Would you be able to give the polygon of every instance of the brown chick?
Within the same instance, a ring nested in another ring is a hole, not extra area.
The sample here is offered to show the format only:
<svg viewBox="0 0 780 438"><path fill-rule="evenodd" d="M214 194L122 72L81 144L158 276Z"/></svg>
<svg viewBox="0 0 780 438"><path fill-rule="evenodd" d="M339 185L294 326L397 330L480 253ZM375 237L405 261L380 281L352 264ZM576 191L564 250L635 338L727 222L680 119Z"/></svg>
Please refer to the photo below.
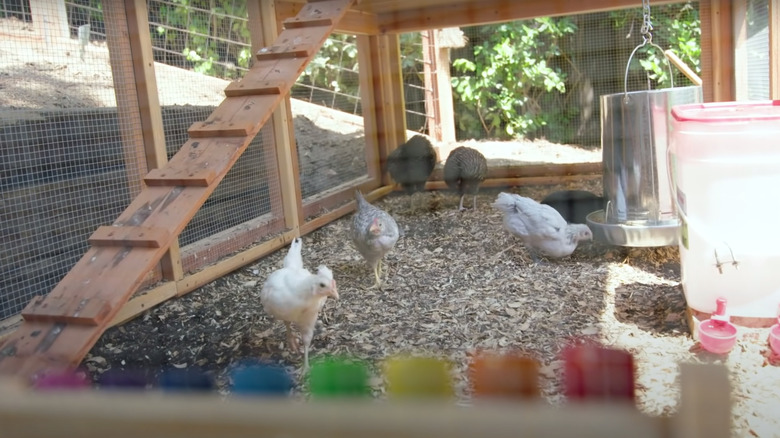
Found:
<svg viewBox="0 0 780 438"><path fill-rule="evenodd" d="M478 192L480 184L486 179L488 169L486 158L477 149L461 146L452 150L445 163L443 171L445 182L450 189L456 191L460 194L459 211L465 210L463 206L463 201L466 194L473 194L473 209L476 209L476 196Z"/></svg>

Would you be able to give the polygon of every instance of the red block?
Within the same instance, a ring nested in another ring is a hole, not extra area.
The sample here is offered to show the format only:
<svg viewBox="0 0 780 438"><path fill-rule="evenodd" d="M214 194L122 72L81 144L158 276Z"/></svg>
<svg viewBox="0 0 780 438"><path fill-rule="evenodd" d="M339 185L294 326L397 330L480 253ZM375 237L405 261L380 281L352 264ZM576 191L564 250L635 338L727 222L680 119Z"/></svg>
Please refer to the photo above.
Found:
<svg viewBox="0 0 780 438"><path fill-rule="evenodd" d="M635 389L633 356L629 353L621 350L611 349L595 345L581 345L566 348L563 353L564 365L564 391L568 399L573 400L592 401L596 400L607 401L635 401Z"/></svg>

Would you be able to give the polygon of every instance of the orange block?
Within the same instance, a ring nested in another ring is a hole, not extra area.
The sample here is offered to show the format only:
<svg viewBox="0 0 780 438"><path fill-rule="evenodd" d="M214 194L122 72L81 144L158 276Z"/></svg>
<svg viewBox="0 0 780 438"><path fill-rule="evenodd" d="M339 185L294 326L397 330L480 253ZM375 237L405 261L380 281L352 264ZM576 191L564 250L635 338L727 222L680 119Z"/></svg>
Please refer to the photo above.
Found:
<svg viewBox="0 0 780 438"><path fill-rule="evenodd" d="M539 383L539 364L537 360L520 353L508 353L504 354L485 352L481 352L472 358L469 369L471 382L473 387L475 397L492 397L530 399L536 398L540 396Z"/></svg>

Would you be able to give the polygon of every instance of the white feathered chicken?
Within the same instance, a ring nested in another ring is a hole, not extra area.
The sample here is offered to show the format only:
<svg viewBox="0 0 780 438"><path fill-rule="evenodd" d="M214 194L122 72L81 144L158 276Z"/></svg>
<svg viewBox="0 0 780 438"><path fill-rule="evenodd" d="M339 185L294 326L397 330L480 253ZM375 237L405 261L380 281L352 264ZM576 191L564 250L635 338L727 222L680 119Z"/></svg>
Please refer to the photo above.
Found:
<svg viewBox="0 0 780 438"><path fill-rule="evenodd" d="M320 311L328 297L339 298L335 281L331 270L323 265L319 266L315 275L311 273L303 267L302 253L302 241L299 237L292 241L288 252L283 261L283 267L275 271L266 279L261 292L261 302L266 312L275 318L284 321L286 327L288 348L299 351L299 343L290 326L294 324L300 333L304 344L304 371L309 369L308 354L317 318Z"/></svg>
<svg viewBox="0 0 780 438"><path fill-rule="evenodd" d="M592 233L586 224L568 224L564 218L551 206L539 203L532 199L518 195L501 192L492 206L503 212L504 229L521 238L535 262L539 262L536 252L548 257L558 258L570 255L576 248L579 242L592 239Z"/></svg>

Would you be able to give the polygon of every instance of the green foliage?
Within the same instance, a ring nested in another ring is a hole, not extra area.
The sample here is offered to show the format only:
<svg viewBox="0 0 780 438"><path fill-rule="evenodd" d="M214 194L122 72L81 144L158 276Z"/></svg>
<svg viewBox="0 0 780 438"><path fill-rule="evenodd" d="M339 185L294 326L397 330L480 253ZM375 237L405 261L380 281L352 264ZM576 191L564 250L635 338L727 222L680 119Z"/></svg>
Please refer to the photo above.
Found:
<svg viewBox="0 0 780 438"><path fill-rule="evenodd" d="M353 96L358 94L359 81L356 75L349 76L342 74L345 70L357 72L358 68L357 48L354 36L342 34L333 34L325 42L321 49L307 66L297 81L321 88L332 90L336 92Z"/></svg>
<svg viewBox="0 0 780 438"><path fill-rule="evenodd" d="M546 125L551 115L541 111L542 101L547 93L564 93L567 74L560 68L554 65L553 59L561 56L561 39L576 32L576 26L570 18L540 18L479 27L477 31L480 42L473 44L473 59L461 58L454 60L453 67L458 74L452 78L454 93L460 105L456 106L456 118L463 134L477 138L482 137L511 138L528 134Z"/></svg>
<svg viewBox="0 0 780 438"><path fill-rule="evenodd" d="M246 19L246 2L229 0L170 0L165 2L154 3L150 4L151 21L159 23L156 27L155 45L168 51L181 53L196 71L204 74L226 78L234 78L240 75L237 67L248 68L251 60L250 37Z"/></svg>
<svg viewBox="0 0 780 438"><path fill-rule="evenodd" d="M651 15L653 42L665 50L670 49L697 74L701 74L700 65L701 48L700 43L701 32L698 6L694 6L690 1L682 5L667 5L651 7ZM670 86L669 67L663 53L653 46L646 45L635 54L641 68L648 72L648 77L661 86ZM672 65L674 86L683 85L691 82ZM614 24L619 25L628 18L628 12L621 11L613 14Z"/></svg>
<svg viewBox="0 0 780 438"><path fill-rule="evenodd" d="M507 138L545 134L555 141L566 141L570 135L572 122L579 117L579 108L569 104L567 82L570 73L580 71L581 66L573 64L573 56L564 50L575 45L565 44L567 38L577 38L590 29L579 29L569 17L556 18L543 18L479 27L471 45L472 53L454 60L453 67L457 73L452 81L456 98L456 116L462 135L477 138L486 137ZM691 1L683 4L664 5L650 8L653 27L653 42L666 49L671 49L696 72L700 72L700 24L697 5ZM647 71L647 76L661 85L669 86L669 69L663 54L647 44L636 53L631 69ZM615 29L629 28L632 23L641 22L641 8L611 12L609 16ZM683 85L688 80L673 66L675 85ZM638 25L632 31L638 33Z"/></svg>

